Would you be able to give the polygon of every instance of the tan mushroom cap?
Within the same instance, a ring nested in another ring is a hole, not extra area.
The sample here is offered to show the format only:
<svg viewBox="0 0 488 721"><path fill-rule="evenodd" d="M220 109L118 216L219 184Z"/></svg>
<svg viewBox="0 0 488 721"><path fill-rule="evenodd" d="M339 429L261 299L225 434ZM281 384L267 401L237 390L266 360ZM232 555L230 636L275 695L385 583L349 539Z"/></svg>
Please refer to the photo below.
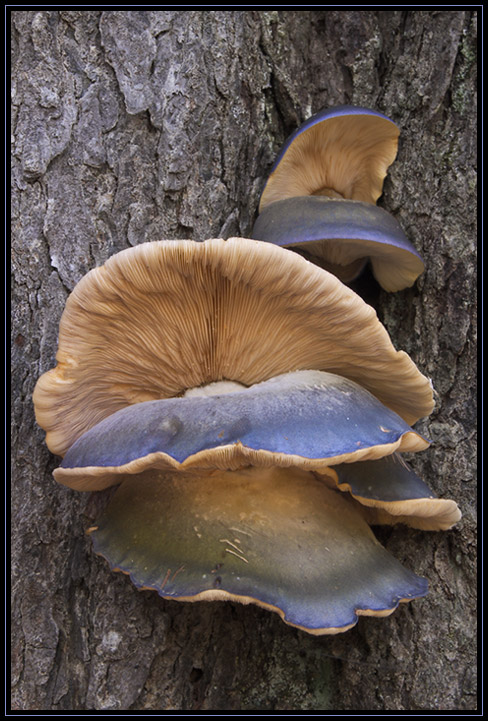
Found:
<svg viewBox="0 0 488 721"><path fill-rule="evenodd" d="M296 134L292 141L287 143L269 177L261 197L259 211L274 202L288 198L309 195L322 195L363 201L374 204L381 194L387 170L396 157L399 133L398 127L386 117L365 110L365 114L341 114L315 123Z"/></svg>
<svg viewBox="0 0 488 721"><path fill-rule="evenodd" d="M192 388L221 380L235 381L248 386L292 370L313 369L336 373L359 383L410 425L433 410L432 386L404 351L396 351L374 310L332 275L292 252L268 243L240 238L199 242L178 240L147 243L122 251L81 279L70 296L60 322L57 367L40 377L33 394L37 421L47 432L46 441L51 451L62 456L77 438L102 419L131 404L177 396Z"/></svg>

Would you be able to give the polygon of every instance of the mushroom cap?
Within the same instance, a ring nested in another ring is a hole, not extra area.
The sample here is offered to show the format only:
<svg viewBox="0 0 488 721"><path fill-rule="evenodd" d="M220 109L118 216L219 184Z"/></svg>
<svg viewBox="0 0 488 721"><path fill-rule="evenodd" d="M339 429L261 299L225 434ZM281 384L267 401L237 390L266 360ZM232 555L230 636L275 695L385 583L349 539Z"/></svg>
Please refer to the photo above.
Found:
<svg viewBox="0 0 488 721"><path fill-rule="evenodd" d="M273 166L261 196L259 208L260 212L269 204L287 198L306 195L333 195L349 199L360 200L374 204L381 194L387 170L396 157L399 133L399 127L383 114L367 108L344 105L321 111L304 122L285 142Z"/></svg>
<svg viewBox="0 0 488 721"><path fill-rule="evenodd" d="M121 475L138 473L151 468L175 470L212 469L230 470L247 466L295 466L312 470L324 468L332 464L381 457L396 450L423 450L429 443L361 386L340 376L318 371L298 371L276 377L248 388L221 395L166 399L141 403L124 408L103 420L80 437L67 452L60 467L53 472L56 480L78 490L98 490L120 482Z"/></svg>
<svg viewBox="0 0 488 721"><path fill-rule="evenodd" d="M366 516L370 524L391 524L402 523L412 527L424 530L447 530L460 520L461 513L456 502L450 499L441 499L419 478L398 453L376 460L368 460L350 464L342 464L328 470L328 477L334 471L337 488L342 491L349 491L356 500L371 510Z"/></svg>
<svg viewBox="0 0 488 721"><path fill-rule="evenodd" d="M228 240L212 239L204 242L166 241L147 243L122 251L82 278L69 297L60 322L57 366L39 378L33 395L37 421L47 432L46 441L50 450L62 456L83 433L106 417L131 404L181 395L185 390L223 379L249 386L282 373L302 369L318 369L341 375L362 385L410 425L433 409L433 391L429 380L423 376L405 352L395 350L374 309L332 275L303 259L297 254L265 242L236 238Z"/></svg>
<svg viewBox="0 0 488 721"><path fill-rule="evenodd" d="M374 276L386 291L396 291L411 286L424 269L422 258L403 232L400 226L393 216L383 209L365 202L307 196L278 201L265 208L256 221L251 235L255 238L292 249L306 251L310 259L348 282L358 276L364 266L364 259L370 259Z"/></svg>
<svg viewBox="0 0 488 721"><path fill-rule="evenodd" d="M346 630L355 624L359 615L387 616L402 602L426 595L427 582L402 566L377 541L358 511L338 492L330 489L310 473L295 469L268 468L215 473L210 484L207 477L149 471L120 485L94 528L90 529L95 551L108 561L112 569L129 574L133 583L142 590L155 590L164 598L185 601L228 600L255 604L279 613L285 622L313 634L335 633Z"/></svg>

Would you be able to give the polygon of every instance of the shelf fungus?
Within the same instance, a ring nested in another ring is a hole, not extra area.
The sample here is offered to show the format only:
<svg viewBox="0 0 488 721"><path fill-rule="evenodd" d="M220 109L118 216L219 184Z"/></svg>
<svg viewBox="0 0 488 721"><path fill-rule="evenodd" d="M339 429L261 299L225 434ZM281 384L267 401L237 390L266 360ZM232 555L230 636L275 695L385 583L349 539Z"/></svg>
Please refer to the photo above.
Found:
<svg viewBox="0 0 488 721"><path fill-rule="evenodd" d="M426 505L433 500L428 488L396 459L399 452L424 450L430 443L410 426L433 409L432 386L405 353L396 351L374 311L333 275L289 251L269 243L240 238L146 243L118 254L83 278L71 294L61 320L56 367L39 378L34 394L36 416L50 449L64 458L54 473L56 480L80 491L119 486L90 532L95 549L114 569L127 573L139 589L155 589L162 597L185 601L229 599L273 609L288 623L314 634L335 633L352 627L360 615L388 615L403 601L425 595L428 582L403 567L374 539L369 524L402 521L421 528L444 528L457 520L455 509L413 513L413 503ZM416 525L414 514L427 520L427 525Z"/></svg>
<svg viewBox="0 0 488 721"><path fill-rule="evenodd" d="M246 466L269 467L298 467L310 470L320 470L334 464L382 457L397 451L418 451L428 447L428 442L411 428L395 413L384 406L370 393L356 383L340 376L319 371L296 371L221 395L184 397L145 402L130 406L111 415L83 434L67 452L59 468L54 471L55 480L78 490L98 490L119 483L121 476L155 468L163 470L235 470Z"/></svg>
<svg viewBox="0 0 488 721"><path fill-rule="evenodd" d="M165 598L184 601L227 600L256 604L279 613L285 622L313 634L335 633L349 629L356 623L359 615L387 616L402 602L426 595L428 582L402 566L377 541L361 514L339 493L330 489L311 473L299 469L273 468L215 472L211 475L148 471L136 479L122 482L91 533L95 551L107 559L112 569L127 573L138 588L155 590Z"/></svg>
<svg viewBox="0 0 488 721"><path fill-rule="evenodd" d="M47 432L46 441L50 451L62 456L81 435L109 415L132 404L182 395L189 389L225 380L248 386L294 370L321 370L340 375L361 385L410 425L433 411L433 393L430 380L423 376L405 352L396 350L373 308L329 273L293 253L272 244L235 237L229 240L211 239L204 242L184 241L162 241L142 244L119 253L81 279L69 297L60 324L56 367L40 377L33 394L37 421Z"/></svg>
<svg viewBox="0 0 488 721"><path fill-rule="evenodd" d="M275 202L265 208L256 220L252 233L253 238L273 243L302 253L306 258L333 273L345 283L353 281L362 271L367 261L371 262L373 274L380 285L387 291L397 291L411 286L424 270L424 262L393 216L386 211L374 205L356 200L340 200L322 197L303 196Z"/></svg>
<svg viewBox="0 0 488 721"><path fill-rule="evenodd" d="M397 154L399 127L383 114L367 108L344 105L323 110L306 120L285 142L273 166L261 196L259 207L260 213L271 203L288 198L313 195L362 201L374 204L382 193L384 179L388 168L393 162Z"/></svg>
<svg viewBox="0 0 488 721"><path fill-rule="evenodd" d="M370 259L374 276L384 289L394 292L411 286L425 268L422 259L393 216L374 205L381 194L387 169L396 157L399 129L389 118L373 110L360 107L341 106L321 111L307 120L284 144L272 169L261 197L258 216L251 237L295 250L347 283L356 279Z"/></svg>
<svg viewBox="0 0 488 721"><path fill-rule="evenodd" d="M343 463L333 468L328 468L325 480L330 483L330 477L334 482L333 487L350 494L357 502L364 506L363 514L371 525L392 525L400 523L422 530L448 530L461 519L461 513L455 500L439 498L409 466L398 452L371 461L367 460L351 463Z"/></svg>

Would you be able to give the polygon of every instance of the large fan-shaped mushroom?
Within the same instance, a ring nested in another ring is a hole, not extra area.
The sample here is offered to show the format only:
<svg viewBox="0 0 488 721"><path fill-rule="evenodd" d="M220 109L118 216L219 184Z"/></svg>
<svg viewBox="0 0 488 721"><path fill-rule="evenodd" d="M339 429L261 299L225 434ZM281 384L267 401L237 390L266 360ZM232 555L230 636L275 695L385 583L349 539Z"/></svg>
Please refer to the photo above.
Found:
<svg viewBox="0 0 488 721"><path fill-rule="evenodd" d="M433 406L431 385L405 353L396 351L374 311L332 275L291 252L267 243L239 238L226 241L166 241L145 244L120 253L82 279L69 298L60 325L57 367L40 377L34 395L37 419L46 430L49 448L65 457L55 479L83 491L121 484L92 532L95 548L116 569L129 573L139 588L155 588L162 596L182 600L228 599L255 603L278 612L286 622L313 633L333 633L350 628L361 614L387 615L402 601L426 594L426 582L400 566L375 540L363 518L364 506L343 491L338 464L383 457L397 450L421 450L429 443L407 425L430 412ZM327 474L321 480L310 470Z"/></svg>
<svg viewBox="0 0 488 721"><path fill-rule="evenodd" d="M199 243L191 241L165 241L143 244L119 253L80 280L67 302L60 326L56 368L44 374L35 386L34 399L37 421L46 430L48 447L62 456L77 438L103 419L128 405L177 396L192 388L223 380L235 381L247 387L289 371L314 369L335 373L358 383L409 424L430 413L433 407L432 386L403 351L396 351L373 309L335 277L292 252L264 242L239 238L224 240L216 239Z"/></svg>

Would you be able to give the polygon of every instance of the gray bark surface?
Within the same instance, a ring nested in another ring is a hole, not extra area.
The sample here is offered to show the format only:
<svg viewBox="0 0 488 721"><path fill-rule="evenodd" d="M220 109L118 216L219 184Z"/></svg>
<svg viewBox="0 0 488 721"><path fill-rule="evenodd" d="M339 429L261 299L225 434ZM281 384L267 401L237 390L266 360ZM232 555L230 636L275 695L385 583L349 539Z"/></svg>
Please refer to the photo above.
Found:
<svg viewBox="0 0 488 721"><path fill-rule="evenodd" d="M13 203L12 404L12 566L12 708L26 710L466 710L476 708L476 485L475 481L476 385L476 14L471 11L30 11L12 12ZM188 604L166 601L151 592L137 592L126 575L111 573L105 561L94 555L85 532L96 514L97 498L56 485L50 474L60 461L48 452L42 431L35 423L31 394L38 376L55 365L58 323L68 294L86 272L128 246L164 238L246 237L250 234L260 192L276 153L287 135L314 111L342 103L370 106L390 116L401 128L399 154L389 173L380 204L395 216L426 262L426 271L413 288L392 295L381 291L368 276L357 287L375 307L397 347L406 350L434 384L437 404L433 415L416 426L434 441L430 449L411 458L414 468L439 495L456 499L464 518L451 532L429 533L399 527L378 529L378 538L398 560L430 580L429 596L402 606L388 618L361 618L354 630L335 636L314 637L284 624L277 615L259 608L223 602Z"/></svg>

